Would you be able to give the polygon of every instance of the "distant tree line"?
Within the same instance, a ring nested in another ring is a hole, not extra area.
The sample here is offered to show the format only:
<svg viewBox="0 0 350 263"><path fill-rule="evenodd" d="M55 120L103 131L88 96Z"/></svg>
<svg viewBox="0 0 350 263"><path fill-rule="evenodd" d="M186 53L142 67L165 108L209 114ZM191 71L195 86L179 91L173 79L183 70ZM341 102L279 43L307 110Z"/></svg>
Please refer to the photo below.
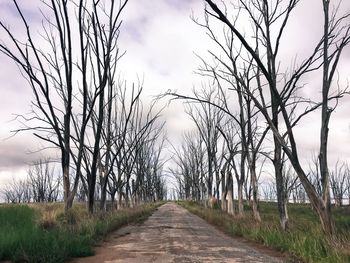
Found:
<svg viewBox="0 0 350 263"><path fill-rule="evenodd" d="M335 167L332 169L330 169L330 179L331 199L331 203L338 207L345 205L350 205L350 171L349 167L347 163L341 163L337 162ZM293 171L291 167L288 167L288 173L286 174L287 178L292 180L290 184L287 184L286 188L288 189L288 197L289 202L298 203L308 203L309 201L306 193L303 187ZM261 183L261 199L267 201L277 201L277 194L275 182L273 180L269 180ZM320 192L320 180L319 175L317 171L317 167L309 169L309 177L313 185L319 190L316 190Z"/></svg>
<svg viewBox="0 0 350 263"><path fill-rule="evenodd" d="M10 182L2 189L3 197L7 203L19 203L42 202L54 202L59 200L62 195L61 180L60 176L56 175L54 167L50 167L50 164L48 160L40 160L34 163L29 169L27 173L27 177L22 180L18 179L14 179Z"/></svg>

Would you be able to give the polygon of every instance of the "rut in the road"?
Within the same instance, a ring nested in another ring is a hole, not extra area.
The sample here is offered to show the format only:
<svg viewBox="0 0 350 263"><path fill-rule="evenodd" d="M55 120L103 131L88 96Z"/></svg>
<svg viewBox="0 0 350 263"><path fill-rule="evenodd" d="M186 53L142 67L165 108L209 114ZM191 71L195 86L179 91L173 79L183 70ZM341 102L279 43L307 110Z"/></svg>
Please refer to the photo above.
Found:
<svg viewBox="0 0 350 263"><path fill-rule="evenodd" d="M112 234L110 239L97 248L95 257L81 258L73 262L84 262L88 263L105 262L126 262L130 263L169 262L216 262L279 262L283 262L283 257L271 256L248 245L243 243L241 239L235 239L226 235L200 218L190 213L183 208L173 203L167 203L159 208L146 222L141 225L124 227Z"/></svg>

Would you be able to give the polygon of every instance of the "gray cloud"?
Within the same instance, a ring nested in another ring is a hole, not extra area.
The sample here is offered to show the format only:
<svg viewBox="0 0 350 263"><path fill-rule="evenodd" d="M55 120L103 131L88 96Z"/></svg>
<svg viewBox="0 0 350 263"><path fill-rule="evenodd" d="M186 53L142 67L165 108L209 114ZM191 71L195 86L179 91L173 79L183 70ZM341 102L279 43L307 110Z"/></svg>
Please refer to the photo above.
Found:
<svg viewBox="0 0 350 263"><path fill-rule="evenodd" d="M31 164L41 158L42 159L56 156L56 151L52 149L46 149L44 144L38 139L32 135L27 133L22 133L10 138L2 139L0 142L0 170L3 169L15 168L17 169Z"/></svg>
<svg viewBox="0 0 350 263"><path fill-rule="evenodd" d="M123 15L124 21L122 27L120 45L122 50L127 50L126 56L120 61L119 68L123 76L130 82L136 79L137 75L145 80L145 95L148 99L155 95L170 89L187 94L191 93L193 85L200 87L203 80L197 75L193 74L200 62L194 52L206 57L208 48L212 50L213 46L203 30L190 19L192 12L198 19L203 20L203 1L171 0L139 0L130 1ZM287 29L288 34L283 39L280 59L282 63L282 68L289 68L296 54L299 61L307 56L320 38L322 31L322 11L319 0L302 1L296 12L292 17ZM28 111L31 97L31 90L19 73L17 68L2 55L0 55L0 119L0 139L8 137L12 129L18 128L19 123L13 122L9 123L12 113L23 114ZM350 161L349 103L350 97L346 97L334 114L330 124L330 156L332 163L339 158ZM34 136L20 134L16 137L7 142L0 142L0 169L14 170L37 158L39 156L27 154L28 150L35 150L37 142L33 144ZM318 133L320 122L320 114L316 113L307 117L296 129L296 135L302 158L308 161L310 157L318 148ZM163 114L167 121L168 135L171 140L178 144L182 132L194 128L184 112L182 103L173 103ZM0 17L6 20L11 27L21 33L22 27L19 26L18 17L10 10L6 1L0 1ZM320 80L319 75L315 74L305 78L306 88L301 91L304 95L320 98L319 87ZM341 83L346 83L350 67L350 49L346 49L338 71L342 77ZM33 29L40 25L37 19L37 8L32 1L21 1L20 5L24 5L25 11L34 22ZM343 1L344 10L350 10L350 1ZM221 27L217 26L219 32Z"/></svg>

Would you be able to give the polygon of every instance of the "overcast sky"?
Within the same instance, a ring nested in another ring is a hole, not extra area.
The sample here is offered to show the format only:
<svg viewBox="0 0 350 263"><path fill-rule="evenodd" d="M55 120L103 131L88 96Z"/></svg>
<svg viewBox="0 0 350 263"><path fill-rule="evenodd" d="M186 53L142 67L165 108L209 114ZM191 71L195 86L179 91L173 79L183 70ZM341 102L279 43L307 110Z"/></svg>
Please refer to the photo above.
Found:
<svg viewBox="0 0 350 263"><path fill-rule="evenodd" d="M149 98L170 89L183 93L189 94L193 86L199 86L201 81L194 72L200 63L195 53L205 56L206 51L212 46L204 31L191 20L191 15L201 20L203 16L204 5L202 0L131 0L125 10L120 42L120 47L128 52L119 65L121 74L130 81L139 76L144 79L145 93ZM27 168L27 164L40 157L40 153L32 153L40 148L40 142L29 133L21 133L10 139L6 139L11 135L11 131L21 126L17 121L11 121L15 114L24 114L30 110L30 101L32 97L30 88L20 75L16 66L4 56L0 54L0 184L14 177L24 176ZM289 64L292 58L297 54L301 57L305 56L313 47L319 38L322 31L322 15L321 0L303 0L293 16L281 51L283 62ZM350 111L349 98L343 100L332 117L330 128L330 160L333 164L337 159L350 160ZM319 114L313 114L302 122L296 131L298 142L303 158L308 159L317 151L318 146ZM184 112L181 103L176 103L167 108L164 113L166 120L169 139L177 143L183 131L190 129L191 125ZM0 0L0 18L6 21L16 33L22 31L18 17L11 7L11 0ZM37 12L39 0L18 0L32 24L32 29L40 30L40 23L41 19ZM350 51L346 50L338 72L342 76L341 83L346 83L346 76L350 76ZM320 94L315 75L307 80L308 85L304 92L308 94ZM343 4L343 10L349 10L350 0L345 0Z"/></svg>

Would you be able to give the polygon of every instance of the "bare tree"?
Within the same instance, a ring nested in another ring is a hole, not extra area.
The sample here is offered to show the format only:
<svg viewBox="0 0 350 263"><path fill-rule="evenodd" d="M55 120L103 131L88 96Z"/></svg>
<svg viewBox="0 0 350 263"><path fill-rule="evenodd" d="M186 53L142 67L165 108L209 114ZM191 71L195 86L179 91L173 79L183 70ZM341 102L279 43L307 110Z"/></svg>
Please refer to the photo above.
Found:
<svg viewBox="0 0 350 263"><path fill-rule="evenodd" d="M253 25L255 39L259 40L253 45L244 37L244 33L239 30L235 22L237 18L232 22L227 15L227 9L222 10L212 0L204 0L210 6L206 8L206 14L222 22L228 29L232 36L238 39L250 60L253 63L257 78L257 85L259 89L259 97L255 96L252 91L241 82L245 93L249 95L268 123L273 133L275 147L274 160L276 176L277 194L282 227L286 228L287 224L282 205L282 192L279 188L283 186L282 180L282 172L281 149L286 153L307 193L312 204L320 218L323 230L329 234L333 234L333 226L331 218L329 195L329 180L327 160L327 145L329 117L334 108L330 108L328 102L341 97L343 93L341 92L333 96L329 96L329 92L334 75L336 69L343 50L350 40L349 28L344 22L348 15L337 17L337 11L329 17L329 1L323 1L324 13L324 36L316 46L313 53L297 67L289 77L285 74L286 79L282 89L278 89L278 53L282 37L291 14L297 5L299 1L295 0L270 2L266 1L239 1L240 6L247 14ZM321 144L319 158L322 182L322 196L319 196L308 179L300 163L293 131L293 127L308 113L320 107L322 111L322 123L320 143ZM308 100L294 99L294 103L290 103L296 90L300 85L300 78L311 71L315 71L321 67L323 68L323 91L322 101L309 106L300 114L296 116L296 107L302 105L302 101L310 102ZM262 91L261 74L265 80L265 85L269 88L271 105L267 107L265 95ZM229 64L222 63L223 67L231 74L237 77L236 73ZM286 128L286 132L281 131L278 126L280 115ZM274 23L278 23L277 35L272 33L272 27ZM214 55L218 61L222 62L219 57ZM263 55L260 50L264 50ZM230 59L230 54L226 53ZM259 44L262 43L263 49ZM241 58L246 61L246 58Z"/></svg>
<svg viewBox="0 0 350 263"><path fill-rule="evenodd" d="M348 200L348 205L350 205L350 174L349 176L350 172L349 167L347 167L347 171L346 172L348 176L346 177L345 182Z"/></svg>
<svg viewBox="0 0 350 263"><path fill-rule="evenodd" d="M234 203L233 180L233 176L231 171L234 167L234 156L239 152L237 151L238 143L234 140L238 133L235 133L234 129L230 129L230 126L225 125L224 127L229 129L224 132L219 126L217 127L223 137L225 141L228 152L227 156L224 155L225 161L221 169L221 173L222 179L221 178L222 188L222 199L221 197L222 208L225 212L226 210L228 214L235 215ZM225 203L227 198L227 204Z"/></svg>
<svg viewBox="0 0 350 263"><path fill-rule="evenodd" d="M215 193L216 198L219 199L220 171L218 156L218 142L220 133L217 128L224 116L224 112L220 111L221 110L211 104L220 104L220 99L218 96L217 91L213 86L208 89L210 90L202 89L201 93L194 91L194 95L199 103L198 107L191 105L188 108L188 113L191 118L195 124L198 130L206 149L208 169L207 170L207 177L206 179L208 200L213 196L213 192L214 174L215 176L215 182L216 182ZM206 103L206 101L210 102L212 103Z"/></svg>
<svg viewBox="0 0 350 263"><path fill-rule="evenodd" d="M292 197L294 203L305 203L306 201L306 194L304 189L300 182L296 182L295 186L291 189L291 193Z"/></svg>
<svg viewBox="0 0 350 263"><path fill-rule="evenodd" d="M42 1L45 11L41 12L44 21L41 35L48 44L48 49L41 48L36 42L27 19L22 12L16 0L12 1L23 23L26 34L27 42L23 43L11 32L4 22L0 22L0 26L7 39L0 44L0 51L16 63L31 86L34 95L32 116L27 117L23 116L26 127L17 131L34 130L34 135L60 149L63 180L65 207L66 211L71 207L81 176L81 164L85 145L86 129L96 103L99 110L97 130L94 148L90 176L88 180L90 212L94 193L93 189L96 181L97 159L100 142L103 116L105 87L110 79L113 67L119 58L117 44L120 26L120 15L127 4L127 0L119 2L112 0L108 5L95 0L88 3L84 1L64 1L60 0ZM76 172L71 185L70 170L73 149L72 145L72 137L77 150L76 157L73 157L76 168ZM78 121L73 118L77 101L81 102L82 106L81 119ZM40 124L30 125L28 121L34 121ZM75 86L76 80L80 84ZM81 98L77 97L79 93L81 93ZM78 90L74 87L83 87ZM79 40L75 41L77 35ZM77 133L75 137L73 130Z"/></svg>
<svg viewBox="0 0 350 263"><path fill-rule="evenodd" d="M61 180L62 180L59 176L55 175L55 170L54 166L50 168L50 160L44 160L40 159L40 160L36 162L29 168L28 173L28 177L27 182L32 192L32 197L34 202L52 202L57 201L58 197L60 193Z"/></svg>
<svg viewBox="0 0 350 263"><path fill-rule="evenodd" d="M7 203L19 203L30 202L31 198L30 192L30 188L26 181L24 180L13 180L12 182L7 184L2 190L3 195Z"/></svg>
<svg viewBox="0 0 350 263"><path fill-rule="evenodd" d="M90 15L91 19L91 31L93 38L90 40L92 44L91 53L95 60L93 68L94 70L94 88L99 91L98 104L95 117L96 124L94 131L94 143L92 153L90 172L87 177L88 191L88 204L89 212L93 213L95 194L96 179L97 179L99 161L103 127L103 123L105 119L106 95L107 92L107 134L110 138L110 125L112 105L112 95L116 65L120 57L118 43L121 23L119 19L121 13L129 0L124 0L118 4L112 0L108 6L102 5L97 1L93 3L93 13ZM108 140L107 151L107 162L109 162L109 155L110 143ZM105 15L106 22L103 21L103 15Z"/></svg>
<svg viewBox="0 0 350 263"><path fill-rule="evenodd" d="M180 193L179 194L180 198L185 199L189 199L198 201L204 201L206 197L202 187L205 181L205 176L207 168L206 150L204 144L200 135L198 131L194 133L188 133L183 136L183 141L180 149L176 149L173 145L173 150L174 154L173 158L177 168L170 168L170 173L177 179L179 186Z"/></svg>
<svg viewBox="0 0 350 263"><path fill-rule="evenodd" d="M335 202L335 206L342 206L343 204L343 200L345 196L346 190L346 179L350 176L348 167L345 163L339 164L339 162L337 162L335 167L334 168L330 173L330 187L332 191L334 200Z"/></svg>
<svg viewBox="0 0 350 263"><path fill-rule="evenodd" d="M288 222L289 219L288 210L287 208L291 192L298 184L298 178L290 165L288 166L287 167L285 157L283 154L283 167L282 174L283 190L282 195L283 193L283 204L285 213L285 217Z"/></svg>
<svg viewBox="0 0 350 263"><path fill-rule="evenodd" d="M273 182L270 178L270 180L263 182L262 186L261 187L262 192L264 200L267 201L276 201L276 186L275 182Z"/></svg>
<svg viewBox="0 0 350 263"><path fill-rule="evenodd" d="M212 120L212 123L216 124L216 129L224 138L225 143L223 145L228 147L228 155L225 157L224 149L215 156L214 161L216 172L220 170L221 178L219 173L216 174L216 189L218 189L221 182L222 196L222 208L226 211L226 205L225 201L227 193L226 182L225 177L227 169L233 169L237 181L238 189L238 214L243 217L243 193L244 185L247 185L247 172L249 172L253 193L253 206L254 216L257 221L261 221L257 203L258 193L257 186L258 188L256 169L256 163L261 146L268 131L266 127L262 133L257 123L256 110L253 109L251 99L247 96L239 89L237 91L237 98L239 107L237 117L236 116L228 106L228 99L218 79L219 75L212 70L208 70L207 64L204 62L204 68L200 70L200 74L205 76L210 73L214 73L215 83L218 87L216 91L212 88L209 92L201 91L205 94L199 95L197 91L193 96L185 96L180 94L169 92L166 94L178 99L184 99L195 105L206 105L209 107L215 108L217 112L221 112L220 121L225 115L228 119L223 123ZM198 126L198 120L201 120L200 115L194 116L192 113L192 118ZM212 94L217 91L215 99L207 95L208 93ZM239 163L239 170L237 164L236 156L239 156L238 165ZM204 110L203 116L208 116ZM201 130L205 130L201 124ZM248 163L248 171L246 168Z"/></svg>

